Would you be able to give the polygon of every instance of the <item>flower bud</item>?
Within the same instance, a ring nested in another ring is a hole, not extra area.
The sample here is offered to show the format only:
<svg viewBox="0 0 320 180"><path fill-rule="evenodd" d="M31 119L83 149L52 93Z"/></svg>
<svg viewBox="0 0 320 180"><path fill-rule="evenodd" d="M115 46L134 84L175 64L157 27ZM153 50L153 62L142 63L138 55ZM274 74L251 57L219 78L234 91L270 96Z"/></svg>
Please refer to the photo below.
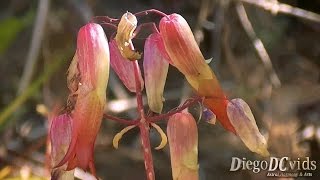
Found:
<svg viewBox="0 0 320 180"><path fill-rule="evenodd" d="M246 146L252 151L257 153L263 156L269 156L269 153L267 149L267 144L265 139L260 133L250 108L246 102L241 99L233 99L228 103L227 108L227 113L230 120L238 135Z"/></svg>
<svg viewBox="0 0 320 180"><path fill-rule="evenodd" d="M196 180L199 178L198 169L198 132L196 123L192 115L188 113L177 113L170 117L168 122L167 129L168 140L170 149L170 153L172 170L172 175L174 180Z"/></svg>
<svg viewBox="0 0 320 180"><path fill-rule="evenodd" d="M154 112L161 113L163 106L163 100L164 102L163 93L165 84L167 76L169 64L165 58L160 51L157 44L161 39L160 34L156 33L150 35L147 39L145 43L144 50L144 62L143 62L146 92L150 109Z"/></svg>

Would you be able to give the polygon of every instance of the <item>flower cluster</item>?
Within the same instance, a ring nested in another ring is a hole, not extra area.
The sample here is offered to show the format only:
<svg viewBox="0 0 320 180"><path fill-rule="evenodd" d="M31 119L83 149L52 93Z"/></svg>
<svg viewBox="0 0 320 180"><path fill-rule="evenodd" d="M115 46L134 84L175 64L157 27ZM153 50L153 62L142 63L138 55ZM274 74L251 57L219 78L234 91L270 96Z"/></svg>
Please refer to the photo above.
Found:
<svg viewBox="0 0 320 180"><path fill-rule="evenodd" d="M116 120L129 125L115 136L113 143L116 148L123 134L134 127L139 127L140 131L148 179L154 179L152 157L150 153L149 128L153 127L159 132L162 138L162 143L155 149L160 149L165 146L167 139L166 135L155 122L162 119L168 119L167 132L171 158L173 179L198 179L198 135L196 123L192 115L184 110L199 101L212 113L211 117L216 117L224 128L238 136L250 150L264 156L268 156L266 141L259 131L249 106L241 99L229 100L223 91L214 73L206 62L195 40L192 32L186 20L179 14L167 15L156 10L150 10L141 14L146 15L150 12L154 12L163 16L159 23L159 29L152 23L153 33L149 35L145 42L143 55L135 50L132 40L139 31L137 30L138 21L135 15L129 12L125 13L120 20L109 21L117 26L116 36L108 41L100 24L90 23L79 29L76 52L69 68L67 77L70 94L66 113L52 117L52 123L50 132L52 151L53 167L69 170L79 167L85 170L89 168L91 172L95 175L93 151L95 141L104 113L104 109L106 102L106 90L109 73L109 64L129 91L137 95L137 108L140 117L134 121L130 121L106 115L107 119ZM162 114L164 100L163 96L169 65L174 66L183 74L197 96L172 111ZM153 114L148 116L144 112L141 93L145 87L146 90L148 105ZM137 60L143 59L144 80L141 74Z"/></svg>

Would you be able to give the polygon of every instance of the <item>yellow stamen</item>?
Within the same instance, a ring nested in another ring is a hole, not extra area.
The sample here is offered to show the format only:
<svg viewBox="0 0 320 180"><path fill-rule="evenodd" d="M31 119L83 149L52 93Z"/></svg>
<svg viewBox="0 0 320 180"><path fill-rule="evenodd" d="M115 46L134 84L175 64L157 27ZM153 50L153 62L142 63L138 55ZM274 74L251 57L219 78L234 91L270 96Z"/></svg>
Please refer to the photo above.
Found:
<svg viewBox="0 0 320 180"><path fill-rule="evenodd" d="M114 136L113 141L113 145L115 149L118 149L119 143L120 140L125 133L137 126L138 125L130 125L132 126L128 126L123 129L118 133Z"/></svg>
<svg viewBox="0 0 320 180"><path fill-rule="evenodd" d="M159 150L163 148L164 148L167 143L167 137L163 130L156 124L155 123L151 123L151 126L155 128L160 135L161 137L161 143L154 149Z"/></svg>

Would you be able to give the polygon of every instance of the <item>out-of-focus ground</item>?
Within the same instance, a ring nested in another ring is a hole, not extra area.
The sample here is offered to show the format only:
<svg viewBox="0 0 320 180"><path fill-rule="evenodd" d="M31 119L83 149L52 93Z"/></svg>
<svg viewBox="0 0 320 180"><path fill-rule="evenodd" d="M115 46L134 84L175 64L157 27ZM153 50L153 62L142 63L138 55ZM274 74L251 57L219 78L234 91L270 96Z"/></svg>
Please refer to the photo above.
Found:
<svg viewBox="0 0 320 180"><path fill-rule="evenodd" d="M207 59L214 57L210 64L215 71L224 89L230 98L240 97L246 100L252 109L261 132L268 140L269 150L272 156L298 158L309 157L317 162L318 167L312 178L319 179L320 165L320 24L319 15L310 20L311 14L302 14L302 18L295 15L296 11L283 14L275 5L265 9L247 2L216 0L212 1L208 0L197 1L187 0L141 0L137 1L123 0L112 1L94 0L44 0L38 1L18 0L0 2L0 122L0 179L21 179L25 178L42 179L49 177L46 161L46 139L48 123L44 106L51 109L58 104L65 104L68 91L66 87L66 71L74 53L78 29L94 16L108 16L118 18L126 11L137 12L152 8L158 9L168 13L179 13L185 17L194 31L202 51ZM254 160L264 159L249 151L237 137L224 130L219 124L212 125L200 120L199 125L199 158L201 180L224 179L269 179L264 171L256 174L249 171L229 172L232 156ZM124 136L117 151L112 146L112 138L124 126L104 120L96 142L95 159L98 176L104 179L129 179L138 180L145 179L144 166L139 142L138 130L131 131ZM120 83L112 72L107 92L109 105L108 113L127 118L134 116L134 104L129 101L132 96ZM170 110L191 94L181 74L174 68L170 67L164 95L166 99L164 111ZM157 179L171 179L170 159L167 146L164 150L153 151L155 168ZM320 14L320 1L286 0L278 2ZM138 50L142 50L145 37L141 36L135 41ZM152 146L156 146L159 141L158 135L151 130ZM151 15L140 19L144 22L158 20L158 16ZM116 113L114 105L119 105L119 100L126 103L120 105L123 110ZM30 81L20 81L29 76L24 71L31 72ZM107 37L110 37L114 31L106 28ZM260 38L267 53L258 43ZM260 1L275 4L276 0ZM193 106L194 111L200 110L198 106ZM37 10L40 5L42 10ZM281 83L277 82L277 76Z"/></svg>

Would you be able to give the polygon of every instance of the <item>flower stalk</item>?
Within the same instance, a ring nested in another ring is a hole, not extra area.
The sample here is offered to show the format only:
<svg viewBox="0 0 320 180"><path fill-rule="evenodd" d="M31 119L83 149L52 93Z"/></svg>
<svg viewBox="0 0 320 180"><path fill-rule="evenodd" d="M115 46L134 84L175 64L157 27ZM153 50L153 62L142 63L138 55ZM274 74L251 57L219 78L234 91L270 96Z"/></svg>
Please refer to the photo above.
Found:
<svg viewBox="0 0 320 180"><path fill-rule="evenodd" d="M140 77L141 77L141 73L137 60L136 60L132 62L132 63L134 70L134 74L136 86L136 87L137 109L139 113L140 119L139 127L140 131L140 134L142 149L144 157L144 161L146 173L146 176L148 180L154 180L155 178L154 168L150 142L149 133L149 123L146 118L145 115L143 105L142 95L141 82L142 84ZM131 46L131 50L134 51L134 48L132 43Z"/></svg>
<svg viewBox="0 0 320 180"><path fill-rule="evenodd" d="M146 175L148 180L154 180L155 178L154 168L152 155L151 152L151 148L149 134L149 122L146 120L144 111L143 106L142 96L141 89L139 89L140 81L138 74L140 71L137 61L134 61L133 63L135 75L136 87L137 106L140 117L140 121L139 125L141 141L142 149L144 156L144 162L146 171Z"/></svg>

